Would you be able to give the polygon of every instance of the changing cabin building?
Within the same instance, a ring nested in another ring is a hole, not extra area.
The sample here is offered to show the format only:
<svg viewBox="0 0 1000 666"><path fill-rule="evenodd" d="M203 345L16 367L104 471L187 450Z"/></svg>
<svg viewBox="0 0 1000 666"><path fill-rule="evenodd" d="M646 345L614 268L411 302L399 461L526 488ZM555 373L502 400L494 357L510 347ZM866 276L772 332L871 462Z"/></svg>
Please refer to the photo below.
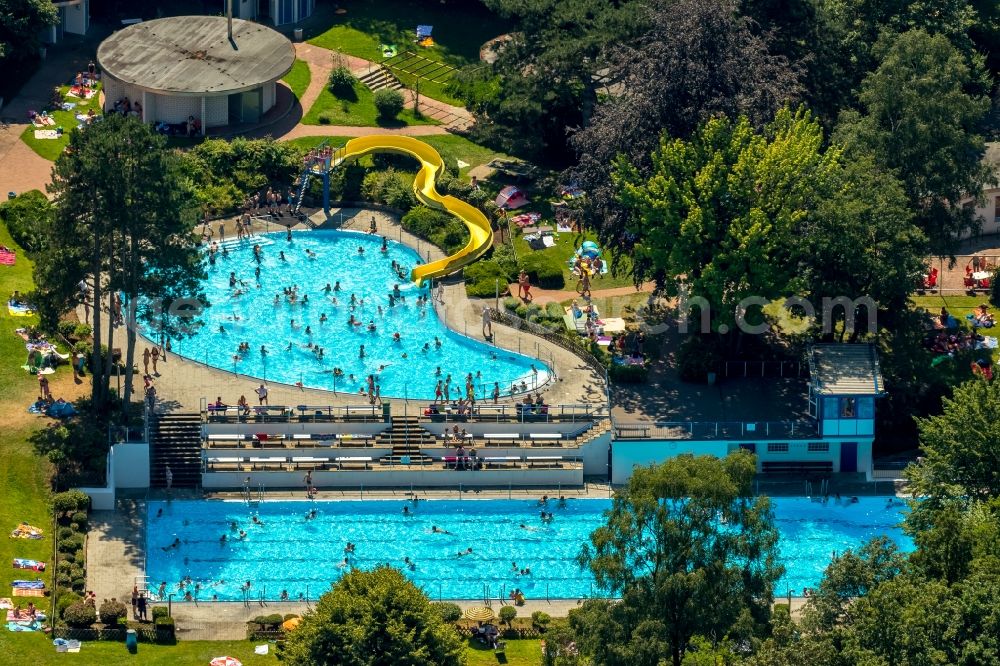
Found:
<svg viewBox="0 0 1000 666"><path fill-rule="evenodd" d="M683 414L688 420L648 423L615 422L611 454L611 483L626 484L636 465L646 465L684 454L724 456L740 448L757 454L758 472L766 474L789 474L798 480L838 473L862 473L867 481L872 479L872 446L874 438L875 400L885 393L875 348L869 344L816 344L809 349L807 372L795 371L783 377L765 377L764 365L744 365L743 376L723 381L719 387L707 387L701 401L689 401ZM711 411L703 420L698 418L699 405ZM761 368L760 376L752 377L756 367Z"/></svg>
<svg viewBox="0 0 1000 666"><path fill-rule="evenodd" d="M275 105L277 98L277 81L290 71L295 59L294 48L289 39L271 28L248 21L233 18L231 34L225 17L199 16L179 16L134 24L114 33L99 46L97 55L103 78L106 111L113 109L117 101L123 98L142 103L142 121L179 125L195 118L202 134L208 129L241 123L256 123Z"/></svg>

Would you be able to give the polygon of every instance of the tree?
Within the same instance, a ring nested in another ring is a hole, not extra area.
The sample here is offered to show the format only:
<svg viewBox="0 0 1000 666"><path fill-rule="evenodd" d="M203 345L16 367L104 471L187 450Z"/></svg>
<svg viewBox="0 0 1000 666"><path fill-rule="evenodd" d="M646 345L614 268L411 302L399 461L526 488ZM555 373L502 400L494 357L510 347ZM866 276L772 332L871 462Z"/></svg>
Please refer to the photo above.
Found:
<svg viewBox="0 0 1000 666"><path fill-rule="evenodd" d="M683 455L661 464L636 469L627 486L616 494L605 525L595 530L579 556L580 564L589 568L601 590L621 598L621 602L586 601L580 610L571 612L570 621L579 635L581 651L598 664L654 665L669 661L678 666L697 635L717 643L725 639L744 640L767 628L774 585L783 570L777 562L777 532L768 498L755 496L751 485L757 466L753 455L742 451L723 458Z"/></svg>
<svg viewBox="0 0 1000 666"><path fill-rule="evenodd" d="M913 30L897 35L885 34L873 49L879 61L878 68L863 79L859 98L864 112L849 111L842 114L835 136L853 155L871 152L877 164L896 173L904 185L918 224L928 237L935 252L949 253L962 232L973 227L972 211L954 205L966 194L978 195L989 174L982 162L985 146L981 130L990 106L986 93L990 86L978 56L970 61L942 35L931 35L921 30Z"/></svg>
<svg viewBox="0 0 1000 666"><path fill-rule="evenodd" d="M839 180L839 149L822 150L823 131L808 112L783 110L760 133L745 116L734 122L724 118L711 119L688 141L663 137L652 158L652 166L647 175L623 156L615 160L614 184L628 219L624 235L629 239L635 281L653 278L668 295L678 295L681 283L691 296L703 297L710 303L713 331L734 331L739 303L747 296L771 299L796 293L800 286L797 259L800 232L814 220L817 202L827 196L833 183Z"/></svg>
<svg viewBox="0 0 1000 666"><path fill-rule="evenodd" d="M608 56L608 80L613 82L613 94L603 97L590 123L569 137L580 161L565 175L588 192L583 211L589 224L598 229L604 243L628 251L627 218L616 198L611 176L616 156L624 154L641 175L647 175L651 166L650 157L662 132L671 138L688 139L706 119L718 115L747 116L752 126L759 127L772 119L776 111L798 94L797 73L784 58L771 56L767 40L752 33L750 21L738 14L735 0L652 0L641 15L645 31L635 42L612 47Z"/></svg>
<svg viewBox="0 0 1000 666"><path fill-rule="evenodd" d="M397 664L436 666L457 665L463 663L463 649L457 633L441 619L440 615L420 590L399 571L384 565L371 571L353 570L344 575L331 589L320 598L314 610L306 614L298 628L288 636L283 658L290 664L304 666L389 666Z"/></svg>
<svg viewBox="0 0 1000 666"><path fill-rule="evenodd" d="M185 297L198 300L202 267L192 233L195 216L179 176L176 159L165 147L165 139L136 119L110 115L97 124L71 134L67 150L55 163L50 191L54 195L56 210L47 251L38 257L35 268L35 280L45 306L61 312L75 304L81 279L93 284L93 304L106 304L106 295L122 294L127 346L124 362L127 370L123 402L129 404L138 321L159 321L158 303ZM102 318L95 315L92 402L98 410L107 403L112 354L101 357ZM107 350L114 349L114 326L107 327Z"/></svg>
<svg viewBox="0 0 1000 666"><path fill-rule="evenodd" d="M566 144L567 128L588 123L602 84L598 74L603 68L603 53L607 46L629 38L635 31L636 0L486 0L487 7L516 24L509 41L503 44L493 66L469 68L458 77L456 89L476 118L474 136L496 145L505 151L545 160L552 164L563 165L571 157Z"/></svg>
<svg viewBox="0 0 1000 666"><path fill-rule="evenodd" d="M58 9L46 0L0 0L0 63L7 61L8 67L10 62L35 56L40 45L39 36L44 29L58 23L59 16Z"/></svg>
<svg viewBox="0 0 1000 666"><path fill-rule="evenodd" d="M916 495L925 495L931 501L966 498L974 500L985 500L1000 497L1000 383L974 380L956 387L952 397L943 399L943 412L939 415L917 420L923 459L908 468L907 474Z"/></svg>

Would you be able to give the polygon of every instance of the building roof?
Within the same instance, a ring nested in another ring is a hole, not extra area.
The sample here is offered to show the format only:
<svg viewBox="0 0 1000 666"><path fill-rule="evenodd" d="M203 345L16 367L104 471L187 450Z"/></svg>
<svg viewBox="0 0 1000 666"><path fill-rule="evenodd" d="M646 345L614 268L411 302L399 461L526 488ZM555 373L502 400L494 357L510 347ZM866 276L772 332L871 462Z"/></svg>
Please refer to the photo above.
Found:
<svg viewBox="0 0 1000 666"><path fill-rule="evenodd" d="M233 19L233 42L229 41L226 17L200 16L181 16L154 20L129 26L112 34L98 48L97 56L101 69L114 78L150 91L179 95L227 94L255 88L284 76L291 68L295 58L294 48L287 38L271 28L244 20Z"/></svg>
<svg viewBox="0 0 1000 666"><path fill-rule="evenodd" d="M811 381L814 393L830 395L880 395L885 392L876 352L872 344L818 344L811 347L809 358Z"/></svg>

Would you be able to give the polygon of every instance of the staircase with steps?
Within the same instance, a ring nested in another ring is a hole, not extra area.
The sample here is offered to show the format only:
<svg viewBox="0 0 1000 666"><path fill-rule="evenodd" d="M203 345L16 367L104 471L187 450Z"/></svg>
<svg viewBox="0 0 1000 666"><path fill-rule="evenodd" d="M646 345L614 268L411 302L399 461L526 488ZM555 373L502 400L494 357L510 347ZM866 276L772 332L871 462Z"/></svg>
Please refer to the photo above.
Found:
<svg viewBox="0 0 1000 666"><path fill-rule="evenodd" d="M367 73L359 76L359 80L367 87L374 92L381 89L403 90L404 86L400 82L388 69L382 66L377 66Z"/></svg>
<svg viewBox="0 0 1000 666"><path fill-rule="evenodd" d="M431 446L435 444L435 437L421 426L418 417L394 416L391 419L391 427L379 434L376 440L376 446L391 446L392 452L380 460L383 464L401 465L404 456L409 456L409 465L428 465L432 462L431 458L421 453L421 446Z"/></svg>
<svg viewBox="0 0 1000 666"><path fill-rule="evenodd" d="M172 483L173 488L195 488L201 485L201 416L196 413L156 414L152 425L150 438L151 454L150 485L155 488L166 488L165 469L169 465L173 476Z"/></svg>

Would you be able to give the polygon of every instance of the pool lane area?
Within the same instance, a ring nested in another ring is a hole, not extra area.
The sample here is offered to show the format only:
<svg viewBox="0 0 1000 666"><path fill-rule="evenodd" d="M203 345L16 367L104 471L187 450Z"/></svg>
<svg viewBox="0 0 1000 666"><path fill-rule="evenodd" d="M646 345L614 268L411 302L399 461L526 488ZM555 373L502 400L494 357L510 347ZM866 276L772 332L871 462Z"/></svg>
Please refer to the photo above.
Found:
<svg viewBox="0 0 1000 666"><path fill-rule="evenodd" d="M447 382L447 398L466 398L467 377L471 375L477 400L491 399L495 385L504 397L543 387L551 379L551 367L539 360L467 337L449 329L435 311L428 286L418 287L409 280L409 270L420 263L420 255L405 245L379 236L351 231L313 230L292 232L290 241L284 233L261 234L245 240L228 239L204 256L207 277L202 286L209 305L199 316L203 324L189 337L171 343L175 354L212 367L272 382L356 394L366 389L368 375L374 375L381 397L434 400L438 381Z"/></svg>
<svg viewBox="0 0 1000 666"><path fill-rule="evenodd" d="M390 500L340 501L266 501L254 507L234 500L149 501L146 525L146 571L151 589L164 582L176 601L189 592L197 600L242 601L249 580L251 599L316 598L351 567L369 569L384 563L398 567L433 599L473 599L507 594L516 587L528 598L574 599L599 594L588 571L581 570L575 559L590 533L601 524L610 500L573 498L562 505L554 499L541 508L535 500L430 500L417 503ZM801 595L805 587L816 587L833 554L855 548L874 536L887 535L905 551L913 550L913 542L899 529L905 507L898 502L888 507L886 498L860 498L857 502L830 500L825 503L807 498L773 498L776 524L781 534L780 559L787 572L775 588L775 595ZM551 521L542 521L540 511L552 512ZM348 543L354 544L353 552L345 552Z"/></svg>

